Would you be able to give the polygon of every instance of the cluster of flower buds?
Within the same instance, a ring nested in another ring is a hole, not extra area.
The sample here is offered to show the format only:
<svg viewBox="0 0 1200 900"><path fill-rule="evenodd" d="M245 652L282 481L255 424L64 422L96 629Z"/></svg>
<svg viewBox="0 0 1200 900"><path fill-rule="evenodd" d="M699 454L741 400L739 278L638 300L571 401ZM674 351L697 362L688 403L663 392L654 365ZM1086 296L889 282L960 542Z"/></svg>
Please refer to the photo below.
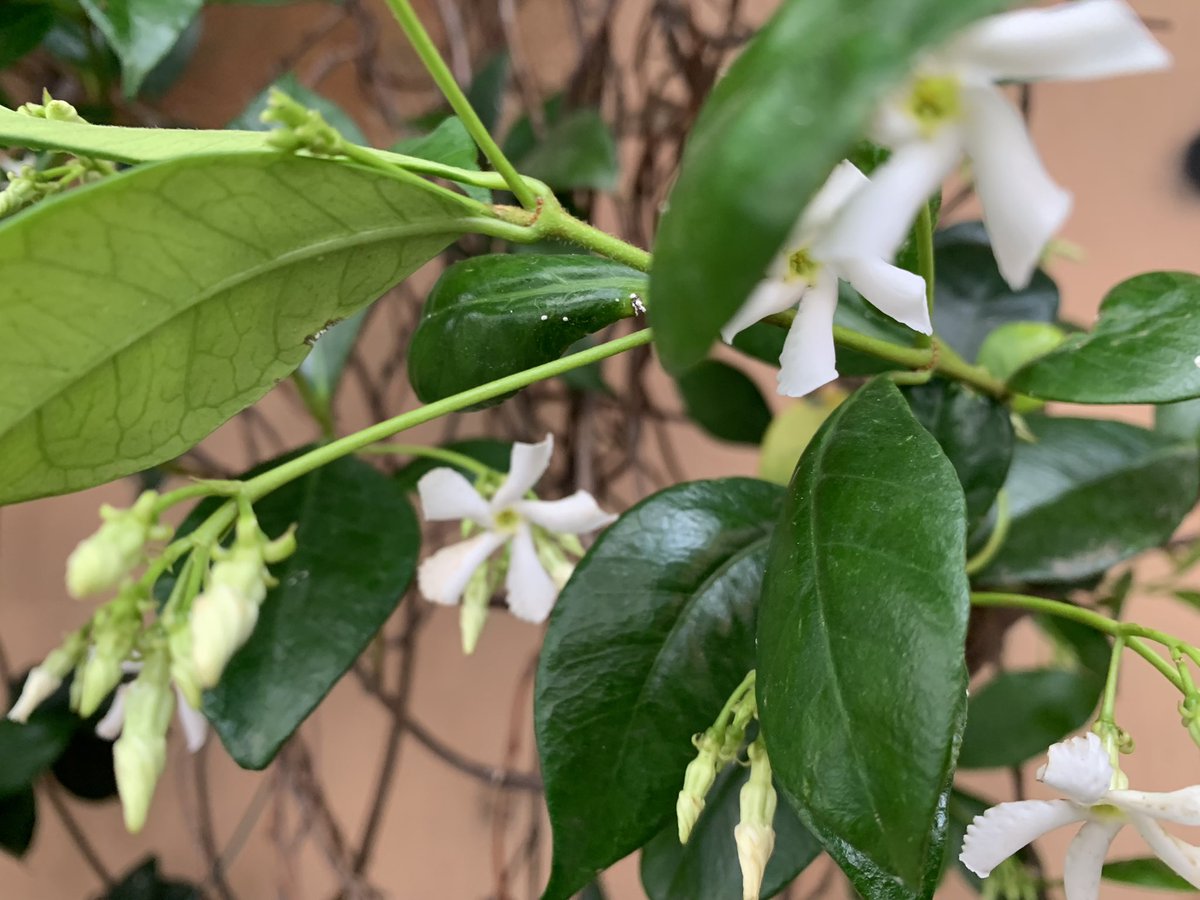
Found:
<svg viewBox="0 0 1200 900"><path fill-rule="evenodd" d="M238 519L234 543L228 550L217 548L214 552L215 561L209 572L205 588L194 600L191 609L189 631L185 636L173 628L172 635L175 648L186 653L176 665L177 676L184 693L215 687L231 657L249 638L257 621L259 609L269 587L275 584L266 564L279 562L292 554L296 547L294 532L290 530L276 540L269 539L262 531L252 513L247 510Z"/></svg>
<svg viewBox="0 0 1200 900"><path fill-rule="evenodd" d="M74 106L67 102L53 98L48 90L43 89L42 104L29 102L19 105L16 111L21 114L36 118L41 118L53 121L81 123L86 125L86 120L78 113Z"/></svg>
<svg viewBox="0 0 1200 900"><path fill-rule="evenodd" d="M144 561L146 544L152 540L162 540L170 537L172 529L158 522L158 493L146 490L131 508L119 509L104 504L99 511L104 524L93 534L81 542L70 555L67 561L66 583L69 593L76 598L84 598L110 589L116 586Z"/></svg>
<svg viewBox="0 0 1200 900"><path fill-rule="evenodd" d="M272 131L268 140L271 145L286 152L306 151L317 156L335 156L342 152L347 143L339 132L324 119L320 112L307 108L277 88L271 88L267 107L261 115L262 123L282 126Z"/></svg>

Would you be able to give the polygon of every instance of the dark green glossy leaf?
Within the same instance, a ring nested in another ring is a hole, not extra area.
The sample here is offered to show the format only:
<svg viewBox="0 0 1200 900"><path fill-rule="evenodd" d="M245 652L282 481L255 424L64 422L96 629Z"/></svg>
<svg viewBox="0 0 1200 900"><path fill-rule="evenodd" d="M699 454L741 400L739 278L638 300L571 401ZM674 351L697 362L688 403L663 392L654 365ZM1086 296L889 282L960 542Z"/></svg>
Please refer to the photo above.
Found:
<svg viewBox="0 0 1200 900"><path fill-rule="evenodd" d="M117 789L113 759L113 743L96 736L94 732L95 722L99 720L94 718L87 726L78 728L72 736L66 748L50 769L54 777L64 788L77 797L91 801L102 801L117 797Z"/></svg>
<svg viewBox="0 0 1200 900"><path fill-rule="evenodd" d="M1012 520L1009 535L991 565L979 577L989 584L1018 584L1023 582L1066 583L1100 574L1118 562L1166 541L1195 502L1200 485L1200 465L1196 449L1121 422L1068 418L1031 417L1026 421L1037 441L1018 443L1006 486Z"/></svg>
<svg viewBox="0 0 1200 900"><path fill-rule="evenodd" d="M522 254L481 256L455 263L443 273L429 295L409 348L408 365L409 378L420 400L428 403L560 357L569 346L584 337L633 314L631 295L645 293L645 274L604 259L580 255L537 256Z"/></svg>
<svg viewBox="0 0 1200 900"><path fill-rule="evenodd" d="M220 424L264 394L308 355L310 339L330 321L353 314L424 263L452 240L460 205L453 198L357 167L273 153L185 159L139 167L40 204L0 224L0 317L7 325L0 336L0 455L5 465L0 504L89 487L178 456Z"/></svg>
<svg viewBox="0 0 1200 900"><path fill-rule="evenodd" d="M640 867L642 884L650 900L734 900L742 894L742 877L734 839L734 829L740 820L739 791L748 778L748 769L730 765L721 773L707 796L704 810L694 827L686 845L680 845L676 823L671 823L643 848ZM820 844L803 826L785 799L780 799L774 819L775 846L765 872L760 897L764 900L780 892L820 854Z"/></svg>
<svg viewBox="0 0 1200 900"><path fill-rule="evenodd" d="M507 472L510 464L512 443L490 439L474 439L448 443L443 448L479 461L502 473ZM446 467L456 468L469 478L474 478L476 473L443 461L424 457L418 457L395 472L393 476L394 481L405 491L415 491L420 478L433 468Z"/></svg>
<svg viewBox="0 0 1200 900"><path fill-rule="evenodd" d="M3 18L3 27L0 27L0 69L8 67L38 46L54 24L55 17L51 7L41 3L3 2L0 6L0 14Z"/></svg>
<svg viewBox="0 0 1200 900"><path fill-rule="evenodd" d="M121 60L123 92L130 99L137 94L145 77L171 50L202 7L204 0L78 0L88 17L104 36L109 45Z"/></svg>
<svg viewBox="0 0 1200 900"><path fill-rule="evenodd" d="M764 322L759 322L738 333L732 342L733 347L745 354L773 366L778 366L787 334L787 330Z"/></svg>
<svg viewBox="0 0 1200 900"><path fill-rule="evenodd" d="M262 121L261 116L268 108L271 91L276 89L285 93L307 108L315 110L344 137L354 143L364 145L368 143L365 136L352 117L337 104L323 95L304 86L293 73L289 72L281 76L256 96L239 116L229 123L229 128L251 131L269 131L272 127Z"/></svg>
<svg viewBox="0 0 1200 900"><path fill-rule="evenodd" d="M441 121L430 133L400 141L391 148L393 152L450 165L462 169L479 171L479 152L474 140L458 118L450 116ZM485 203L492 202L491 192L485 188L465 186L461 187L468 196Z"/></svg>
<svg viewBox="0 0 1200 900"><path fill-rule="evenodd" d="M1179 876L1158 858L1150 857L1114 861L1104 864L1102 871L1102 878L1113 882L1146 888L1194 893L1195 889L1189 882Z"/></svg>
<svg viewBox="0 0 1200 900"><path fill-rule="evenodd" d="M1084 671L1102 680L1106 677L1111 659L1111 640L1105 635L1086 625L1055 616L1039 616L1033 617L1038 627L1076 660Z"/></svg>
<svg viewBox="0 0 1200 900"><path fill-rule="evenodd" d="M999 490L1003 486L1012 458L1015 438L1008 410L993 399L976 393L962 384L938 379L927 384L910 387L904 392L914 415L938 442L955 469L965 494L969 532L978 526L988 514Z"/></svg>
<svg viewBox="0 0 1200 900"><path fill-rule="evenodd" d="M204 695L204 710L234 760L244 768L261 769L271 761L284 741L297 729L360 654L397 605L411 580L419 550L420 532L416 517L400 486L360 459L342 458L270 494L254 507L265 532L275 536L296 522L298 549L293 556L271 569L280 583L267 594L253 635L231 661L217 687Z"/></svg>
<svg viewBox="0 0 1200 900"><path fill-rule="evenodd" d="M610 130L596 110L578 109L564 113L549 125L543 137L526 153L518 157L518 167L521 172L543 181L556 191L587 188L609 192L617 185L618 163L616 143Z"/></svg>
<svg viewBox="0 0 1200 900"><path fill-rule="evenodd" d="M1200 443L1200 399L1195 399L1160 405L1155 408L1155 418L1154 429L1157 433L1184 442L1193 444Z"/></svg>
<svg viewBox="0 0 1200 900"><path fill-rule="evenodd" d="M941 868L945 827L944 808L966 710L964 645L969 607L965 555L965 506L954 468L890 382L881 378L865 386L835 410L799 461L771 547L758 623L758 699L763 731L776 777L807 827L817 835L864 896L881 899L929 896Z"/></svg>
<svg viewBox="0 0 1200 900"><path fill-rule="evenodd" d="M1059 292L1054 282L1041 270L1036 271L1027 287L1013 291L1000 274L986 232L981 222L966 222L935 233L935 262L936 266L934 324L936 333L968 361L974 361L987 335L1001 325L1016 321L1052 323L1058 318Z"/></svg>
<svg viewBox="0 0 1200 900"><path fill-rule="evenodd" d="M850 7L841 0L786 0L715 86L693 130L655 242L651 319L664 364L676 374L703 359L722 327L751 292L809 200L858 139L882 94L902 81L918 54L979 16L1005 8L1004 0L860 0Z"/></svg>
<svg viewBox="0 0 1200 900"><path fill-rule="evenodd" d="M1089 671L1037 670L1002 672L971 695L968 710L968 718L959 755L959 766L964 769L1016 766L1046 751L1048 747L1084 725L1096 707L1104 683L1102 678Z"/></svg>
<svg viewBox="0 0 1200 900"><path fill-rule="evenodd" d="M706 359L677 378L677 384L689 417L711 435L725 441L758 444L772 421L772 413L755 382L739 370L725 363Z"/></svg>
<svg viewBox="0 0 1200 900"><path fill-rule="evenodd" d="M4 718L0 722L0 797L20 792L29 786L63 754L73 735L84 722L69 709L69 688L65 683L31 714L26 725ZM20 694L24 681L22 677L19 682L12 684L10 694L14 702Z"/></svg>
<svg viewBox="0 0 1200 900"><path fill-rule="evenodd" d="M1018 372L1009 383L1015 389L1040 399L1090 403L1163 403L1200 397L1200 366L1196 352L1200 345L1200 276L1179 272L1157 272L1136 276L1114 287L1101 304L1099 321L1091 333L1073 335L1058 348Z"/></svg>
<svg viewBox="0 0 1200 900"><path fill-rule="evenodd" d="M506 49L493 54L475 74L466 92L468 100L487 129L494 132L503 108L503 101L509 78L510 64L510 55Z"/></svg>
<svg viewBox="0 0 1200 900"><path fill-rule="evenodd" d="M0 798L0 849L9 854L19 858L24 856L33 840L37 820L36 801L32 787Z"/></svg>
<svg viewBox="0 0 1200 900"><path fill-rule="evenodd" d="M767 543L782 491L776 486L747 478L685 483L660 492L629 510L598 539L566 585L552 615L541 656L535 692L535 722L554 840L551 876L544 900L561 900L587 883L596 872L642 846L672 820L685 769L695 752L690 737L709 726L754 662L754 617Z"/></svg>
<svg viewBox="0 0 1200 900"><path fill-rule="evenodd" d="M605 379L601 362L598 361L569 370L558 377L565 384L574 391L593 393L615 396L615 391ZM597 341L593 335L581 339L567 348L565 355L569 355L583 351L597 345Z"/></svg>
<svg viewBox="0 0 1200 900"><path fill-rule="evenodd" d="M202 895L196 887L186 883L166 879L159 873L157 857L150 857L126 875L121 882L97 900L202 900Z"/></svg>

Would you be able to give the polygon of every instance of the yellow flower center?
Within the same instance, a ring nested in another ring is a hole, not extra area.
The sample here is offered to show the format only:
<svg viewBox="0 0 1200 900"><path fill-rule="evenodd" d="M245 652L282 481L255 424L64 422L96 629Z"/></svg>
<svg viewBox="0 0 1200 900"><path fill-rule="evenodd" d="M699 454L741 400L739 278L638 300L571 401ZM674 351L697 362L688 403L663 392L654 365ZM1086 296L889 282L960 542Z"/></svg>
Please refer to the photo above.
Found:
<svg viewBox="0 0 1200 900"><path fill-rule="evenodd" d="M801 281L811 286L815 283L821 271L822 264L811 256L806 246L791 253L787 259L787 273L785 277L787 281Z"/></svg>
<svg viewBox="0 0 1200 900"><path fill-rule="evenodd" d="M918 78L914 83L907 101L907 111L916 121L922 133L927 137L931 136L945 123L959 117L962 112L962 93L960 80L952 75L937 75Z"/></svg>
<svg viewBox="0 0 1200 900"><path fill-rule="evenodd" d="M521 521L519 514L514 510L510 508L506 508L495 514L493 519L495 531L507 533L515 532Z"/></svg>

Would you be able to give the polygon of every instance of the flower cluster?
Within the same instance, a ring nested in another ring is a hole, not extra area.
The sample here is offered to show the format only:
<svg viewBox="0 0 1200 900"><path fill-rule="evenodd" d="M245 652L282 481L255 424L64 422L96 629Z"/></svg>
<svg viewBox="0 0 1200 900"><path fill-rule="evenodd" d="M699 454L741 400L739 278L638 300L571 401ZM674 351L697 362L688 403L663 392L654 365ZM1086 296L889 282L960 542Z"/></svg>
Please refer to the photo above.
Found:
<svg viewBox="0 0 1200 900"><path fill-rule="evenodd" d="M533 623L545 621L574 567L567 555L582 556L584 550L576 536L608 526L616 517L602 511L591 494L581 490L559 501L538 500L531 490L548 468L553 450L553 438L549 435L538 444L513 444L509 473L497 484L485 479L474 485L455 469L437 467L419 479L418 490L425 518L430 521L463 520L465 540L441 549L422 563L418 572L419 590L430 601L450 605L462 602L461 620L464 651L469 654L474 650L485 622L490 599L503 581L510 611L519 618Z"/></svg>
<svg viewBox="0 0 1200 900"><path fill-rule="evenodd" d="M1027 284L1045 247L1067 218L1072 198L1047 175L1019 113L997 85L1048 80L1083 80L1157 70L1169 65L1169 57L1124 0L1079 0L1048 8L1013 11L984 19L920 61L907 83L885 100L875 117L872 138L892 153L867 179L847 162L839 165L805 211L762 281L722 332L726 340L759 319L800 304L781 357L780 393L799 397L837 377L832 336L838 277L847 281L882 312L925 335L931 331L928 314L915 308L924 291L920 278L890 265L921 208L965 158L971 164L970 172L1001 274L1014 289Z"/></svg>

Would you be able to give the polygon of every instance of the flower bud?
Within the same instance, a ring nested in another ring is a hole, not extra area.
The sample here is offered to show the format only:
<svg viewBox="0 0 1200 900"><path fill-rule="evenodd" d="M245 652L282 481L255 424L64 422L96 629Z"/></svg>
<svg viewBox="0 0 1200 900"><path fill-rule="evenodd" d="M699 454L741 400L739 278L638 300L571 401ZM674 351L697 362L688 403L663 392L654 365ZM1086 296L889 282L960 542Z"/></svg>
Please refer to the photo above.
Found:
<svg viewBox="0 0 1200 900"><path fill-rule="evenodd" d="M77 674L78 696L73 699L76 711L83 718L91 717L120 682L124 673L123 664L132 652L137 633L141 624L136 611L136 598L130 595L119 598L100 610L93 619L92 630L93 645L91 654L80 666Z"/></svg>
<svg viewBox="0 0 1200 900"><path fill-rule="evenodd" d="M563 588L573 573L575 566L567 557L563 547L555 538L550 537L540 529L535 529L534 534L535 550L539 561L559 590Z"/></svg>
<svg viewBox="0 0 1200 900"><path fill-rule="evenodd" d="M146 541L159 532L155 528L157 494L151 491L143 493L134 506L128 509L117 509L107 506L101 507L101 515L106 521L96 532L78 544L67 560L66 585L72 597L82 598L114 587L141 562Z"/></svg>
<svg viewBox="0 0 1200 900"><path fill-rule="evenodd" d="M237 650L246 642L253 630L258 618L258 604L242 595L226 584L219 584L211 587L195 598L190 615L190 628L191 660L195 684L200 688L211 688L217 684L227 664Z"/></svg>
<svg viewBox="0 0 1200 900"><path fill-rule="evenodd" d="M113 749L115 773L127 830L135 834L143 827L155 789L166 763L166 734L175 705L175 693L170 689L168 664L165 654L160 651L147 659L141 673L125 692L125 717L122 732Z"/></svg>
<svg viewBox="0 0 1200 900"><path fill-rule="evenodd" d="M485 625L489 610L489 603L492 592L489 580L489 568L486 564L478 567L472 574L465 589L460 610L460 628L464 655L471 655L476 647Z"/></svg>
<svg viewBox="0 0 1200 900"><path fill-rule="evenodd" d="M52 651L41 664L32 669L26 679L19 697L6 718L24 724L33 712L61 686L63 680L78 663L86 649L87 643L82 630L69 636L63 645Z"/></svg>
<svg viewBox="0 0 1200 900"><path fill-rule="evenodd" d="M712 787L722 764L719 755L722 741L714 729L710 728L695 741L699 753L689 764L686 770L683 788L678 795L676 808L679 839L682 844L686 843L704 807L706 795Z"/></svg>
<svg viewBox="0 0 1200 900"><path fill-rule="evenodd" d="M186 621L180 621L168 628L167 644L170 657L171 677L185 700L194 709L199 709L201 705L201 689L198 683L193 657L192 648L191 629Z"/></svg>
<svg viewBox="0 0 1200 900"><path fill-rule="evenodd" d="M758 900L766 867L773 851L775 837L773 827L773 822L777 804L777 796L772 782L771 769L765 748L760 739L749 745L750 776L740 793L740 820L734 831L739 861L743 877L743 900Z"/></svg>

